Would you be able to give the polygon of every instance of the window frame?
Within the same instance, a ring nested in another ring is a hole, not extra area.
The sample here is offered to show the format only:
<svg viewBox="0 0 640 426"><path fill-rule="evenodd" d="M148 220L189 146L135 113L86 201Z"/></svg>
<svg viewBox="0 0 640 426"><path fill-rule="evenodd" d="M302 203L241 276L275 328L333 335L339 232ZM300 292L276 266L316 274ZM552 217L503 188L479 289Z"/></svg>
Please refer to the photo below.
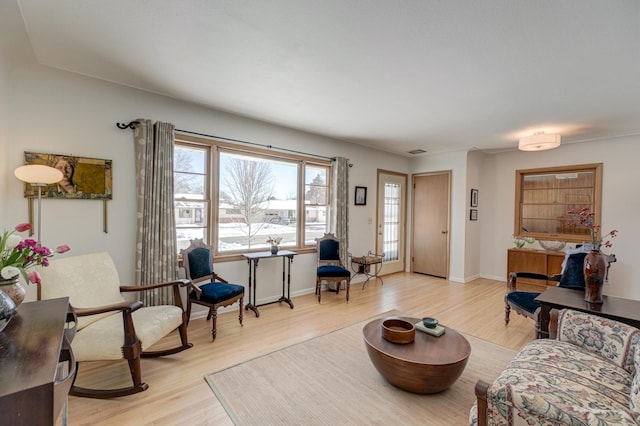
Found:
<svg viewBox="0 0 640 426"><path fill-rule="evenodd" d="M205 173L205 199L208 203L205 237L208 243L214 247L214 253L217 261L228 261L244 259L241 254L252 252L265 251L265 248L248 249L218 252L218 227L220 184L220 152L229 152L261 158L298 164L298 172L297 199L296 244L292 247L287 245L286 249L301 253L311 252L315 251L315 242L305 244L306 221L305 186L305 169L307 165L317 167L326 168L327 184L327 233L329 225L329 215L331 207L331 187L332 165L331 161L296 154L292 154L236 144L218 140L176 133L174 140L174 146L188 146L206 148L209 152Z"/></svg>
<svg viewBox="0 0 640 426"><path fill-rule="evenodd" d="M565 202L565 215L569 205L576 206L580 205L589 206L594 215L594 224L598 227L601 223L602 177L602 163L593 163L591 164L573 165L530 169L516 170L515 174L516 178L515 199L514 231L513 235L517 237L532 237L538 240L554 240L575 243L590 242L590 237L585 235L565 233L539 232L523 232L523 208L526 204L533 205L536 203L525 203L523 194L524 188L523 180L528 176L555 174L570 174L584 172L593 172L593 200L590 202ZM567 215L567 220L571 219Z"/></svg>

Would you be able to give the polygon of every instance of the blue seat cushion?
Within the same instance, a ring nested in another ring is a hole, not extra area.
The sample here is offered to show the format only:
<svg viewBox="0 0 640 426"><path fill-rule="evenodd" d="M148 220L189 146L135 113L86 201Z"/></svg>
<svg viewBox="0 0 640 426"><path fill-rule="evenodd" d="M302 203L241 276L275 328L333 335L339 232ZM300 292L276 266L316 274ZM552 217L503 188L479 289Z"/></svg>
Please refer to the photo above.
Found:
<svg viewBox="0 0 640 426"><path fill-rule="evenodd" d="M199 286L202 291L199 299L197 298L195 290L190 293L190 298L208 303L215 304L223 301L228 300L241 294L244 292L244 286L233 284L215 282L206 284Z"/></svg>
<svg viewBox="0 0 640 426"><path fill-rule="evenodd" d="M533 314L540 305L539 303L533 300L541 294L538 292L534 292L514 291L506 294L507 301L523 309L532 314Z"/></svg>
<svg viewBox="0 0 640 426"><path fill-rule="evenodd" d="M345 268L339 266L329 265L324 266L320 266L317 270L317 277L345 277L349 278L351 276L350 271Z"/></svg>

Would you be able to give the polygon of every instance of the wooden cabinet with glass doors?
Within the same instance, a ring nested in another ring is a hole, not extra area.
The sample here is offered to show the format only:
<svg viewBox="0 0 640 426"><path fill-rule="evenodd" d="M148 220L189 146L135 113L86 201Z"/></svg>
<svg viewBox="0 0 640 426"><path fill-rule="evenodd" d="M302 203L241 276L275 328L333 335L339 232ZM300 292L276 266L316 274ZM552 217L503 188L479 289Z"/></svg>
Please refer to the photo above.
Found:
<svg viewBox="0 0 640 426"><path fill-rule="evenodd" d="M568 223L571 218L567 212L572 209L578 211L585 206L595 213L595 222L599 225L602 175L602 164L587 164L583 165L523 170L516 170L516 193L515 224L514 235L531 237L544 240L556 240L568 242L580 242L589 240L589 229L579 226L569 227Z"/></svg>

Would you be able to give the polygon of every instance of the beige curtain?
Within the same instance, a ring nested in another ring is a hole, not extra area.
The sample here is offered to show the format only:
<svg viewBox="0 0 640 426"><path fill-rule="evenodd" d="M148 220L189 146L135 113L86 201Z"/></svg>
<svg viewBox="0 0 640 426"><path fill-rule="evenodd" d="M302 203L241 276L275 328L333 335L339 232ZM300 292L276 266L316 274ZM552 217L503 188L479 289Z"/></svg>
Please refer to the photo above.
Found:
<svg viewBox="0 0 640 426"><path fill-rule="evenodd" d="M348 253L348 189L349 185L348 180L348 159L340 157L336 157L332 168L331 213L330 230L338 239L342 241L341 259L344 265L348 265L347 261Z"/></svg>
<svg viewBox="0 0 640 426"><path fill-rule="evenodd" d="M139 124L134 130L134 136L136 163L137 228L136 243L136 284L145 285L177 279L177 250L175 234L173 171L174 125L160 122L153 124L151 120L138 119ZM173 303L172 288L164 288L142 293L144 305L149 306Z"/></svg>

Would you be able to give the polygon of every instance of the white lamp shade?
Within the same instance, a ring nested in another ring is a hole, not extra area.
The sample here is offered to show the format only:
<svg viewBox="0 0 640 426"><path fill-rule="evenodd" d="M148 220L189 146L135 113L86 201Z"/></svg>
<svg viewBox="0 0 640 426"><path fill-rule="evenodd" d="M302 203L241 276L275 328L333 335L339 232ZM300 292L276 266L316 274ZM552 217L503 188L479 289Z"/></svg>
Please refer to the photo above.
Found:
<svg viewBox="0 0 640 426"><path fill-rule="evenodd" d="M61 171L49 166L41 165L24 165L15 169L14 174L21 181L32 184L51 184L59 182L63 179L63 175Z"/></svg>
<svg viewBox="0 0 640 426"><path fill-rule="evenodd" d="M535 151L546 150L556 148L561 145L561 137L559 134L555 134L535 133L534 135L528 136L520 139L519 142L518 149L524 151Z"/></svg>

